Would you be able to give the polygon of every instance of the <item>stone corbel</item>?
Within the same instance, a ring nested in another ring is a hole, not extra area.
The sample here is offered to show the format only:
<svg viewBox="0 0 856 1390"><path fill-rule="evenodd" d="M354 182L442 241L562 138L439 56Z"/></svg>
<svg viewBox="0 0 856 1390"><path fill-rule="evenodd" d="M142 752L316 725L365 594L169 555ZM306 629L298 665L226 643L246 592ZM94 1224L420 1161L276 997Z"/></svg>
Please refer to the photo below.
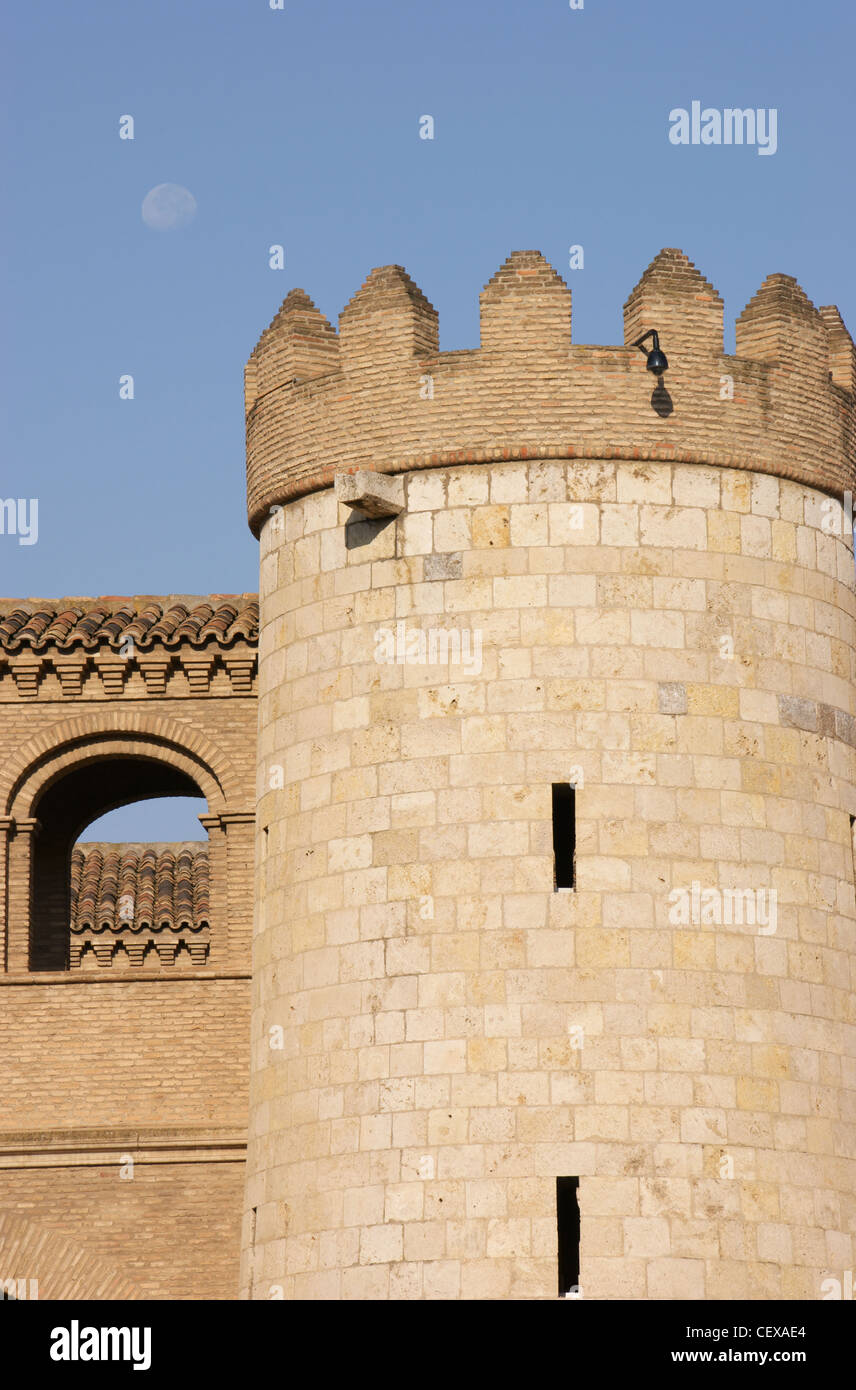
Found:
<svg viewBox="0 0 856 1390"><path fill-rule="evenodd" d="M335 475L335 491L337 499L363 515L373 519L397 516L405 510L404 477L387 475L364 469L358 469L353 472L342 472Z"/></svg>
<svg viewBox="0 0 856 1390"><path fill-rule="evenodd" d="M208 814L203 814L198 817L199 821L209 833L214 829L219 829L225 833L230 825L254 824L256 817L254 811L232 811L227 809L220 813Z"/></svg>
<svg viewBox="0 0 856 1390"><path fill-rule="evenodd" d="M30 835L34 840L42 828L41 821L37 818L29 817L27 818L19 818L12 821L15 834Z"/></svg>
<svg viewBox="0 0 856 1390"><path fill-rule="evenodd" d="M220 824L225 828L230 825L247 824L254 824L255 820L255 811L230 811L228 810L221 813L219 817Z"/></svg>

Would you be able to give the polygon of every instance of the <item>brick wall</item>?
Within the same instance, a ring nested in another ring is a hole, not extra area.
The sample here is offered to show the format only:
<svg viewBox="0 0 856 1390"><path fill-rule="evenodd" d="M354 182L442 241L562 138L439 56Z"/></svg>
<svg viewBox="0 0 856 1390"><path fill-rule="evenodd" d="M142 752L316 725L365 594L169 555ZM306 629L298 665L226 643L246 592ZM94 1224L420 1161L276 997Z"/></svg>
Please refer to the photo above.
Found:
<svg viewBox="0 0 856 1390"><path fill-rule="evenodd" d="M102 976L80 981L59 974L49 983L3 983L2 995L4 1047L0 1059L0 1093L3 1097L3 1130L217 1123L240 1125L245 1121L248 980L207 978L105 981Z"/></svg>
<svg viewBox="0 0 856 1390"><path fill-rule="evenodd" d="M158 679L126 660L111 685L96 660L77 652L78 683L59 680L62 653L9 652L0 663L0 903L2 1046L0 1050L0 1213L0 1276L38 1279L41 1297L231 1298L236 1296L246 1127L256 701L251 686L254 645L226 653L236 670L230 673L212 653L147 654ZM105 971L89 956L79 972L56 969L68 956L68 853L85 820L141 793L172 794L181 789L208 800L200 839L209 838L211 951L206 968L164 965L153 953L136 969L123 954Z"/></svg>
<svg viewBox="0 0 856 1390"><path fill-rule="evenodd" d="M147 1298L230 1298L236 1296L246 1115L249 982L247 978L79 980L60 974L47 982L8 977L0 986L3 1015L3 1045L0 1068L3 1117L0 1132L0 1209L28 1223L22 1271L9 1269L3 1277L38 1277L41 1297L64 1297L71 1259L106 1270ZM17 1249L0 1232L0 1267ZM133 1178L119 1178L127 1154L134 1159ZM99 1296L97 1284L82 1296ZM63 1235L64 1245L46 1239Z"/></svg>
<svg viewBox="0 0 856 1390"><path fill-rule="evenodd" d="M6 1168L0 1151L0 1211L15 1214L7 1230L0 1217L0 1264L5 1278L37 1279L39 1298L108 1297L155 1299L228 1299L235 1296L240 1227L237 1217L244 1177L243 1154L221 1162L192 1161L148 1163L138 1154L132 1177L122 1178L118 1156L109 1155L96 1167L85 1152L75 1166L16 1169Z"/></svg>

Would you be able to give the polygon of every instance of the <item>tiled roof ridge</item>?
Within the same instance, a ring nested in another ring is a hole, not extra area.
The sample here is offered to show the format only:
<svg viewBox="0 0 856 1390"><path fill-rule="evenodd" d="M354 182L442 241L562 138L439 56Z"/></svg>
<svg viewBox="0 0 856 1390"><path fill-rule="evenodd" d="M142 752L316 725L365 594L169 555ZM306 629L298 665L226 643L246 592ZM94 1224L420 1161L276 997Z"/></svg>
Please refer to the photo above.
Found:
<svg viewBox="0 0 856 1390"><path fill-rule="evenodd" d="M25 598L0 598L0 648L8 651L81 648L89 651L102 647L119 648L130 639L143 651L159 644L171 649L187 642L191 647L228 646L241 639L255 644L258 636L258 597L257 593L194 595L76 596L57 599Z"/></svg>

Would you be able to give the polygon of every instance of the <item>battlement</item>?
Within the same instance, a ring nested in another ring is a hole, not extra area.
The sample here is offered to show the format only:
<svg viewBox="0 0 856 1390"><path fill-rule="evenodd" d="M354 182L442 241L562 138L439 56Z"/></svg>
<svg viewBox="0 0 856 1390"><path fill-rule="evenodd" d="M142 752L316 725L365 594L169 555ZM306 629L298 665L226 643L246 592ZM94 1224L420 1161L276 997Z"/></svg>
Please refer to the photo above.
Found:
<svg viewBox="0 0 856 1390"><path fill-rule="evenodd" d="M248 518L256 535L271 507L332 484L335 473L364 467L391 474L439 466L519 458L615 458L688 462L771 473L838 494L856 490L856 348L835 306L816 308L791 276L769 276L738 318L735 356L723 353L723 300L682 251L667 247L653 259L624 305L624 345L576 345L571 342L571 291L538 251L515 251L481 292L481 347L440 353L437 312L401 266L376 268L342 311L338 334L302 289L292 290L253 351L246 369ZM634 343L648 329L657 329L670 367L655 383Z"/></svg>

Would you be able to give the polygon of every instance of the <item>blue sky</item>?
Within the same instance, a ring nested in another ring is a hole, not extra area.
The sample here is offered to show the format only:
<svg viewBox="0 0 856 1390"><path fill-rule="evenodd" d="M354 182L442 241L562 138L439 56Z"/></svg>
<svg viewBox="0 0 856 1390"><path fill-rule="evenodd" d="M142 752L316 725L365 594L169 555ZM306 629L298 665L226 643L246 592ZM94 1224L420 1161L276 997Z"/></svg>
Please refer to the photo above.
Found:
<svg viewBox="0 0 856 1390"><path fill-rule="evenodd" d="M252 590L257 584L256 550L244 512L242 367L289 287L302 285L332 321L374 265L402 263L439 310L442 348L478 344L478 292L513 248L540 249L572 285L577 342L621 342L621 304L660 246L681 246L726 299L726 346L733 346L733 320L769 272L793 273L816 304L835 302L856 329L856 279L853 268L854 9L838 0L721 0L715 6L588 0L576 11L565 1L286 0L282 11L265 0L44 0L6 8L4 32L2 427L0 497L39 498L38 544L0 535L0 594L45 596ZM778 110L778 150L764 158L753 147L675 146L668 141L669 111L692 103ZM156 232L142 222L144 194L164 181L184 185L198 201L195 219L183 229ZM570 244L584 245L585 269L568 269ZM285 270L269 269L268 247L285 246ZM119 117L134 116L135 140L119 140ZM134 375L134 401L119 399L119 377ZM419 117L434 117L435 139L419 139Z"/></svg>

